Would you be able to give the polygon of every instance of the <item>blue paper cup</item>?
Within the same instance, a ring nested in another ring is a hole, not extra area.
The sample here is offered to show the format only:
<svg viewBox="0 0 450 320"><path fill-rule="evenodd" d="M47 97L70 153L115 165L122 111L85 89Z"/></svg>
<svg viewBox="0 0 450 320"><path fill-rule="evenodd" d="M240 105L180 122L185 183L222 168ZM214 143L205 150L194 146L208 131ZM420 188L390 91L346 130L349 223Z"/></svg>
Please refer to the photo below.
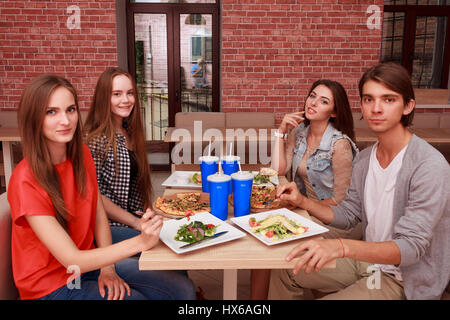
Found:
<svg viewBox="0 0 450 320"><path fill-rule="evenodd" d="M233 194L234 216L238 217L250 214L250 202L253 180L253 175L248 172L236 172L231 175L233 188Z"/></svg>
<svg viewBox="0 0 450 320"><path fill-rule="evenodd" d="M209 175L214 174L218 171L218 164L219 158L214 156L203 156L199 158L201 171L202 187L202 191L205 192L209 193L209 184L207 179Z"/></svg>
<svg viewBox="0 0 450 320"><path fill-rule="evenodd" d="M211 175L207 178L209 183L210 195L210 201L211 213L218 218L222 220L226 220L228 213L228 196L229 182L231 181L231 177L228 175L218 173Z"/></svg>
<svg viewBox="0 0 450 320"><path fill-rule="evenodd" d="M228 175L230 175L234 173L239 171L239 165L240 157L238 156L234 156L228 155L230 156L226 156L222 157L222 168L224 173ZM232 184L230 180L230 184L229 193L230 195L233 191Z"/></svg>

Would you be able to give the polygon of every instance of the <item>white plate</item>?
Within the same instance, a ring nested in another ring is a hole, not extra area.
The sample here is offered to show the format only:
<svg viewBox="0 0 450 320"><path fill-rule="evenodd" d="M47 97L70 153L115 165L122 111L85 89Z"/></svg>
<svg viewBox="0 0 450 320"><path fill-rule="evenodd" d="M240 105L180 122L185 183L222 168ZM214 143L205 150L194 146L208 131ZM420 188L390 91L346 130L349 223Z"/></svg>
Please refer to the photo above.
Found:
<svg viewBox="0 0 450 320"><path fill-rule="evenodd" d="M162 184L162 186L171 187L181 187L196 188L201 189L203 185L194 183L189 180L189 177L196 172L200 174L200 172L198 171L176 171L170 175Z"/></svg>
<svg viewBox="0 0 450 320"><path fill-rule="evenodd" d="M329 231L328 229L306 218L305 218L294 212L285 208L278 209L239 217L231 218L231 221L267 245L274 245L295 240L312 236L320 234ZM276 215L279 214L286 216L288 219L296 221L296 223L302 226L308 227L308 230L302 234L289 237L282 239L273 238L269 238L261 234L257 234L253 233L249 224L249 219L253 217L258 221L265 219L268 215Z"/></svg>
<svg viewBox="0 0 450 320"><path fill-rule="evenodd" d="M176 171L170 175L162 184L162 186L169 187L178 187L183 188L181 187L201 189L203 185L190 182L189 178L192 174L197 173L201 174L200 171ZM266 186L279 185L279 180L277 175L269 177L271 183L261 184L254 186ZM260 172L258 171L252 171L251 173L255 176Z"/></svg>
<svg viewBox="0 0 450 320"><path fill-rule="evenodd" d="M268 186L277 185L279 184L279 180L277 175L273 175L275 176L270 176L269 179L271 183L259 184L252 184L255 186ZM254 175L252 176L255 176L260 172L258 171L253 171L249 172Z"/></svg>
<svg viewBox="0 0 450 320"><path fill-rule="evenodd" d="M191 251L237 239L245 236L246 234L238 229L207 212L203 212L191 217L189 221L185 218L178 220L168 220L164 221L160 234L160 239L172 250L178 254L185 253ZM193 221L200 221L206 224L210 224L219 225L216 230L216 233L224 231L228 231L227 233L214 239L208 240L181 250L180 247L187 244L186 242L178 241L174 239L180 227L185 224L188 224Z"/></svg>

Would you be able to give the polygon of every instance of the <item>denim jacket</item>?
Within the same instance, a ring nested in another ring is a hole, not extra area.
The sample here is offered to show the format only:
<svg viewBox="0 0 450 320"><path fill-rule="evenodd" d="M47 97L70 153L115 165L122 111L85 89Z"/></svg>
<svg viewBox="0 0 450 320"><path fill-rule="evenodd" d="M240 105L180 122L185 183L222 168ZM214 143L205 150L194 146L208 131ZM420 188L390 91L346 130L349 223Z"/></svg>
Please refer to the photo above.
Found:
<svg viewBox="0 0 450 320"><path fill-rule="evenodd" d="M340 139L345 138L348 140L352 148L353 156L353 160L359 151L354 142L347 136L333 127L332 123L329 123L323 135L319 146L307 160L307 172L308 178L316 194L320 200L332 198L334 189L334 178L332 165L333 147L335 142ZM302 123L295 133L295 137L296 143L293 151L292 176L302 194L306 195L306 187L302 178L297 174L297 170L307 148L306 138L311 127L307 127Z"/></svg>

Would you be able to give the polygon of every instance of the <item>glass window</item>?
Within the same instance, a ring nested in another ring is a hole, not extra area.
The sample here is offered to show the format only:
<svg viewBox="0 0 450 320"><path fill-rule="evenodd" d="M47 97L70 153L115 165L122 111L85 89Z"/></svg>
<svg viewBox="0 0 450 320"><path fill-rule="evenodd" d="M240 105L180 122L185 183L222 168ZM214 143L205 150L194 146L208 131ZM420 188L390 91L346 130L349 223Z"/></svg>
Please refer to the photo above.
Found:
<svg viewBox="0 0 450 320"><path fill-rule="evenodd" d="M212 37L195 36L191 36L191 62L195 62L199 59L203 57L206 62L211 62L212 60Z"/></svg>
<svg viewBox="0 0 450 320"><path fill-rule="evenodd" d="M189 14L186 18L184 22L185 24L192 25L205 25L206 23L206 19L200 14Z"/></svg>
<svg viewBox="0 0 450 320"><path fill-rule="evenodd" d="M381 61L393 61L402 64L403 44L404 37L405 17L405 12L384 12L382 46L382 54Z"/></svg>
<svg viewBox="0 0 450 320"><path fill-rule="evenodd" d="M136 81L139 89L141 109L146 129L146 140L163 140L165 132L168 126L168 78L167 55L167 37L166 14L134 14L135 30Z"/></svg>
<svg viewBox="0 0 450 320"><path fill-rule="evenodd" d="M412 76L411 76L414 87L423 88L440 88L443 67L445 44L447 25L447 17L443 16L418 16L416 20L416 28L413 65Z"/></svg>
<svg viewBox="0 0 450 320"><path fill-rule="evenodd" d="M180 57L182 78L185 82L182 82L181 101L181 109L183 112L212 111L212 105L213 81L214 71L212 67L212 24L213 16L210 14L180 14ZM194 21L197 23L189 23Z"/></svg>
<svg viewBox="0 0 450 320"><path fill-rule="evenodd" d="M450 78L448 71L450 67L450 48L444 45L450 41L448 30L450 15L450 0L392 0L385 1L381 53L381 61L393 61L401 64L409 71L414 86L418 88L446 88Z"/></svg>

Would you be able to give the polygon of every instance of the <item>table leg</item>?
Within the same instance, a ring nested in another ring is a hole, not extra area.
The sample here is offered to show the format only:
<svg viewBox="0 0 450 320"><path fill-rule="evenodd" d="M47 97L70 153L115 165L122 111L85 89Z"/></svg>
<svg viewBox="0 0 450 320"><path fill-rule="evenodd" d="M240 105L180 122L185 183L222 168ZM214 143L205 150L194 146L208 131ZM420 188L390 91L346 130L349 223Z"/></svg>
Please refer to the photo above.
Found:
<svg viewBox="0 0 450 320"><path fill-rule="evenodd" d="M8 187L9 181L12 173L14 160L13 162L12 143L13 142L8 141L4 141L2 142L3 154L3 160L5 176L6 190Z"/></svg>
<svg viewBox="0 0 450 320"><path fill-rule="evenodd" d="M237 300L237 269L225 269L224 271L223 284L223 300Z"/></svg>

